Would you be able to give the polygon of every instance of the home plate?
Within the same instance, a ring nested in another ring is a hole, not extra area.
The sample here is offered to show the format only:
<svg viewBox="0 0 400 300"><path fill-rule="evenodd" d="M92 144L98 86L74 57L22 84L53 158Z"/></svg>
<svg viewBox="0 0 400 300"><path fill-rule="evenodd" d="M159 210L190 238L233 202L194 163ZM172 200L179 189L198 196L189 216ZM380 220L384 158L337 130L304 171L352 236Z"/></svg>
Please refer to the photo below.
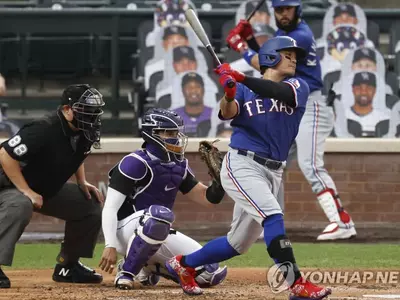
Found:
<svg viewBox="0 0 400 300"><path fill-rule="evenodd" d="M373 298L390 299L400 299L400 295L363 295L364 298Z"/></svg>

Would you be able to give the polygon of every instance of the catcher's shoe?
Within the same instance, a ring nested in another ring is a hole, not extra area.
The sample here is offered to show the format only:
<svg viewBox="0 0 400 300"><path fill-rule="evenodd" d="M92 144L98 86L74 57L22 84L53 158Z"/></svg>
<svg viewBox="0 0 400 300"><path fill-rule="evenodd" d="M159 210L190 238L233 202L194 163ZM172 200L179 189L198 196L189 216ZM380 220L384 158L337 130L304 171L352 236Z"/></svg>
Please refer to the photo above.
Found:
<svg viewBox="0 0 400 300"><path fill-rule="evenodd" d="M52 277L54 281L58 282L79 283L101 283L103 279L102 275L98 273L94 270L84 265L78 261L78 262L72 264L64 265L56 264L53 275Z"/></svg>
<svg viewBox="0 0 400 300"><path fill-rule="evenodd" d="M198 285L195 280L196 272L194 268L187 267L181 266L180 262L182 258L182 254L174 257L167 261L165 265L167 269L170 274L178 279L181 286L184 292L189 295L201 295L203 292L201 288Z"/></svg>
<svg viewBox="0 0 400 300"><path fill-rule="evenodd" d="M11 284L9 279L2 270L0 267L0 288L10 288L11 286Z"/></svg>
<svg viewBox="0 0 400 300"><path fill-rule="evenodd" d="M128 272L123 271L119 271L121 272L118 272L115 278L114 283L115 287L124 290L129 290L134 289L134 275Z"/></svg>
<svg viewBox="0 0 400 300"><path fill-rule="evenodd" d="M352 221L348 223L338 222L334 222L327 225L323 232L317 237L318 242L319 241L328 241L345 239L349 239L354 237L357 235L356 230L354 226L354 223Z"/></svg>
<svg viewBox="0 0 400 300"><path fill-rule="evenodd" d="M141 284L145 286L153 286L157 285L160 280L160 276L151 272L146 272L143 268L136 277L135 275L135 280L139 281L140 283Z"/></svg>
<svg viewBox="0 0 400 300"><path fill-rule="evenodd" d="M299 278L293 285L290 289L290 293L289 300L320 300L326 297L332 293L331 289L327 288L320 287L302 278Z"/></svg>

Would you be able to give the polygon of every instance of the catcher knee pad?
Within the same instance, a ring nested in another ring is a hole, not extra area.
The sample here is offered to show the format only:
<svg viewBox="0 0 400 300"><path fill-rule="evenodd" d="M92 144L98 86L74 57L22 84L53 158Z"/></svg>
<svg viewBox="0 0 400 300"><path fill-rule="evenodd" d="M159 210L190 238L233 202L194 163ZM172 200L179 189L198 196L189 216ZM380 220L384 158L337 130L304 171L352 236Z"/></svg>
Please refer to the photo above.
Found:
<svg viewBox="0 0 400 300"><path fill-rule="evenodd" d="M172 211L164 206L153 205L146 209L144 215L141 217L139 226L131 238L128 244L128 248L125 261L122 267L123 271L128 272L132 274L137 275L148 260L151 257L155 254L169 235L171 225L174 220L174 215Z"/></svg>
<svg viewBox="0 0 400 300"><path fill-rule="evenodd" d="M225 265L222 269L217 262L213 264L210 264L206 265L196 268L196 272L197 276L195 278L196 281L201 288L206 288L218 285L224 281L227 275L227 268Z"/></svg>

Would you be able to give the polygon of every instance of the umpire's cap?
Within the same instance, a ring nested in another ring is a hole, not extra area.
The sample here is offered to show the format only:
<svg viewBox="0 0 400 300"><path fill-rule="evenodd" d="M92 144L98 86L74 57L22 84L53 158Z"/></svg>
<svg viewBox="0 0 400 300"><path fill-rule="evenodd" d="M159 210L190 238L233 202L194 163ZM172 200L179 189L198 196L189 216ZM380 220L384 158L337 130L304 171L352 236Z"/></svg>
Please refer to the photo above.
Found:
<svg viewBox="0 0 400 300"><path fill-rule="evenodd" d="M259 51L259 63L260 67L265 67L270 68L276 66L281 60L281 56L279 51L286 50L292 50L296 51L297 56L297 60L301 60L306 56L306 52L303 48L299 47L294 39L287 36L279 36L270 39L262 45Z"/></svg>

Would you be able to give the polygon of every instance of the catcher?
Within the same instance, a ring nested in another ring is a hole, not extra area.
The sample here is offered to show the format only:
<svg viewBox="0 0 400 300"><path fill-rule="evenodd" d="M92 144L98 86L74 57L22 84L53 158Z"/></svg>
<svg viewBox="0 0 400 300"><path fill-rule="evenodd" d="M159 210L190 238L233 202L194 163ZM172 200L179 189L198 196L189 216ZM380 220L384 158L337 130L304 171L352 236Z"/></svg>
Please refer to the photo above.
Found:
<svg viewBox="0 0 400 300"><path fill-rule="evenodd" d="M210 174L214 174L212 185L208 187L196 180L189 167L184 152L187 145L187 138L183 133L183 120L179 115L172 111L161 109L150 109L144 116L142 122L142 136L145 141L141 149L131 153L123 158L109 173L109 183L106 200L102 214L102 224L105 241L105 247L99 265L103 271L111 273L115 268L118 253L125 257L118 265L118 270L114 283L117 288L124 289L132 289L135 281L144 285L156 285L161 276L178 282L177 278L171 277L165 268L165 262L177 254L182 253L188 254L202 248L199 243L187 236L171 228L175 218L172 210L176 196L179 191L188 196L190 200L205 205L212 206L219 203L226 194L219 182L219 173L222 162L222 158L217 148L206 141L201 142L199 150L211 168ZM221 283L227 275L227 267L220 268L218 264L210 264L197 268L196 281L200 286L209 287Z"/></svg>

